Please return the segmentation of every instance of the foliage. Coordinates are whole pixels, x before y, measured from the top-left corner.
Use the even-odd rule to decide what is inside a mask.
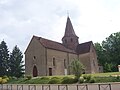
[[[3,76],[8,74],[7,71],[9,67],[8,67],[9,53],[8,48],[5,41],[2,41],[0,45],[0,70],[1,68],[0,72],[0,76]]]
[[[90,75],[85,75],[82,77],[80,77],[79,82],[80,83],[95,83],[95,78]]]
[[[53,77],[49,80],[48,84],[60,84],[61,83],[61,79],[57,77]]]
[[[8,82],[9,80],[10,79],[6,76],[2,76],[4,77],[0,77],[0,84],[4,84]]]
[[[72,61],[70,67],[71,65],[71,69],[76,78],[76,79],[80,79],[79,78],[82,74],[84,70],[84,67],[82,63],[78,60],[74,60]]]
[[[65,77],[63,78],[61,83],[64,84],[70,84],[77,83],[78,79],[71,77]]]
[[[84,83],[84,80],[86,80],[82,77],[79,78],[79,83]]]
[[[45,76],[44,76],[40,78],[42,79],[40,80],[46,80],[51,79],[49,77]]]
[[[110,36],[106,38],[107,39],[103,41],[102,44],[96,43],[95,42],[95,46],[97,53],[100,66],[101,65],[102,65],[105,72],[111,72],[116,71],[119,69],[117,67],[120,63],[119,58],[120,60],[120,32],[116,32],[118,33],[114,33],[110,35]]]
[[[106,54],[107,56],[106,52],[100,43],[96,42],[98,43],[93,44],[95,45],[96,52],[98,57],[97,57],[99,65],[102,65],[102,67],[107,60],[107,58]]]
[[[28,80],[32,79],[32,76],[31,75],[27,75],[26,78],[26,80]]]
[[[24,71],[23,67],[24,67],[22,59],[23,57],[22,53],[18,47],[16,45],[13,49],[12,53],[10,55],[10,60],[9,65],[10,69],[9,70],[10,76],[14,76],[18,78],[22,76],[24,74],[23,70]]]
[[[2,41],[0,44],[0,70],[1,68],[0,72],[0,76],[5,76],[5,75],[9,76],[13,76],[20,77],[23,73],[23,69],[24,71],[23,66],[25,65],[22,65],[23,61],[22,60],[23,57],[21,52],[17,46],[16,45],[13,51],[9,56],[9,53],[8,48],[5,41]],[[5,80],[4,81],[5,83]]]
[[[54,80],[52,81],[52,78],[53,79],[57,79],[55,82],[59,79],[60,80],[60,84],[72,84],[77,83],[77,81],[74,76],[70,75],[66,75],[68,76],[45,76],[41,77],[33,78],[29,80],[26,80],[26,78],[18,78],[18,79],[14,77],[11,78],[8,83],[13,84],[49,84],[50,82],[51,81],[53,82]],[[84,74],[80,77],[79,82],[80,83],[95,83],[93,82],[97,83],[112,82],[120,82],[120,75],[119,77],[120,73],[120,72],[114,72],[110,73],[104,73],[90,74]],[[58,84],[59,82],[55,83],[53,84]],[[84,79],[85,78],[87,79]]]

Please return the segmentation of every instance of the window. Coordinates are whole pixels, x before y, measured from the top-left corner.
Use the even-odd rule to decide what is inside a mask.
[[[73,39],[71,37],[71,42],[73,42]]]
[[[93,59],[93,64],[95,67],[95,61]]]
[[[37,59],[36,58],[36,56],[33,56],[33,60]]]
[[[65,38],[65,43],[67,43],[67,40]]]
[[[53,58],[53,66],[55,66],[55,58]]]
[[[64,59],[64,68],[67,68],[66,63],[66,59]]]

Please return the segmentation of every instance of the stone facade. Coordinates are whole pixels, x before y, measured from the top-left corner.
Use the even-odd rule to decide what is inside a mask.
[[[33,37],[30,42],[25,52],[25,74],[27,75],[31,75],[35,77],[38,76],[42,76],[57,75],[61,75],[72,74],[72,72],[70,70],[69,66],[72,61],[76,59],[81,61],[85,67],[85,73],[94,73],[99,72],[97,57],[95,49],[93,44],[92,41],[87,42],[79,44],[77,35],[76,35],[72,26],[72,24],[69,17],[68,16],[65,30],[65,34],[62,39],[63,43],[60,43],[56,42],[46,39],[45,39],[41,37],[33,36]]]

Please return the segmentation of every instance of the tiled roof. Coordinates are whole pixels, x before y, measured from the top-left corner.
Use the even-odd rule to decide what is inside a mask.
[[[90,47],[92,43],[92,41],[87,42],[83,43],[82,43],[77,46],[76,50],[77,54],[82,54],[90,52]]]
[[[47,48],[61,51],[73,53],[77,53],[73,50],[67,49],[68,48],[64,47],[62,43],[60,43],[53,41],[40,37],[34,36],[38,41],[39,39],[39,41],[43,46]]]
[[[60,43],[53,41],[40,37],[34,36],[43,46],[47,48],[61,51],[66,52],[80,54],[82,54],[90,52],[90,47],[92,43],[92,41],[87,42],[79,44],[76,49],[76,53],[74,50],[67,49],[62,43]]]

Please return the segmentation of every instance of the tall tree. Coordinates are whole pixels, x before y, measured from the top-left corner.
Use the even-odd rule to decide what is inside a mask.
[[[97,57],[99,65],[103,66],[104,73],[105,72],[110,72],[111,71],[110,68],[111,65],[109,65],[109,58],[110,58],[108,53],[103,47],[100,43],[96,43],[94,44],[95,46],[96,52],[98,57]],[[109,68],[108,69],[108,67],[109,67]]]
[[[12,53],[10,55],[10,63],[9,64],[10,68],[9,73],[10,71],[10,76],[14,76],[18,78],[22,76],[24,74],[24,70],[23,67],[24,67],[22,58],[23,58],[22,52],[20,50],[16,45],[13,49]]]
[[[108,65],[111,66],[111,70],[113,71],[117,71],[117,65],[119,65],[120,63],[120,32],[118,32],[116,33],[111,34],[107,39],[106,37],[106,40],[102,42],[102,45],[105,50],[109,56],[109,58],[108,63],[113,65]]]
[[[119,61],[120,57],[120,32],[116,32],[118,33],[114,33],[110,35],[110,36],[106,38],[107,39],[103,41],[101,46],[99,43],[94,44],[96,45],[95,46],[97,53],[99,62],[103,67],[105,72],[118,71],[117,65],[119,65],[120,63],[120,59]]]
[[[9,54],[8,48],[5,41],[2,41],[0,45],[0,76],[7,75],[8,66]]]
[[[100,65],[103,65],[106,59],[104,53],[105,55],[104,50],[100,43],[95,43],[94,46],[95,44],[96,53],[97,51],[98,58],[97,58]]]

